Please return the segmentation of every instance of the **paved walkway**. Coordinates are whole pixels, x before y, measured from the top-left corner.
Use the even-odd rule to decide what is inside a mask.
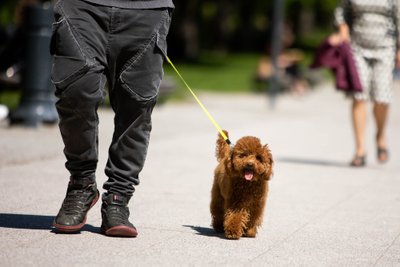
[[[54,233],[50,226],[64,196],[68,177],[64,164],[62,145],[57,127],[42,127],[35,130],[18,127],[8,128],[3,124],[0,129],[0,266],[267,266],[400,266],[400,95],[400,88],[396,88],[395,99],[389,123],[388,137],[391,150],[391,161],[385,165],[377,165],[374,144],[373,121],[369,119],[368,146],[368,167],[361,169],[347,167],[353,152],[353,144],[349,112],[350,102],[332,88],[326,87],[300,98],[291,96],[280,97],[274,110],[268,109],[268,100],[262,95],[199,95],[204,104],[222,127],[229,130],[233,142],[244,135],[256,135],[269,144],[275,158],[275,174],[270,183],[270,190],[263,227],[256,239],[243,238],[238,241],[227,240],[210,229],[209,205],[213,171],[216,164],[214,156],[216,131],[195,102],[169,103],[157,107],[154,113],[154,128],[146,166],[141,175],[141,183],[130,205],[133,220],[139,231],[137,239],[122,239],[105,237],[98,233],[101,222],[99,202],[89,214],[87,224],[80,234],[67,235]],[[112,133],[112,112],[104,108],[100,113],[100,161],[97,175],[100,186],[106,178],[103,172],[108,146]]]

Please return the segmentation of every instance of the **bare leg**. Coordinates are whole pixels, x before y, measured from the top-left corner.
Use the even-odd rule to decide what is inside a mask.
[[[382,150],[382,149],[386,150],[387,145],[386,143],[385,132],[385,128],[387,120],[388,115],[389,105],[380,103],[376,103],[374,104],[374,108],[373,110],[377,129],[376,140],[378,149]],[[388,161],[388,157],[387,153],[379,153],[378,151],[378,160],[382,162]]]
[[[356,154],[357,156],[361,156],[365,155],[365,135],[367,119],[367,105],[365,101],[358,101],[354,100],[352,108],[352,115],[354,132],[355,136],[356,146]]]
[[[352,109],[352,119],[355,138],[356,151],[354,160],[352,161],[352,165],[358,166],[363,165],[360,158],[365,156],[366,151],[365,150],[365,137],[367,118],[367,105],[366,101],[353,100]]]

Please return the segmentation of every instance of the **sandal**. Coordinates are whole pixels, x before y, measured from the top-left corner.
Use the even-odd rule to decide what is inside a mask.
[[[377,152],[377,156],[379,163],[386,163],[389,159],[389,154],[387,149],[385,148],[379,148],[378,146]]]
[[[351,162],[350,161],[350,166],[355,167],[362,167],[366,165],[366,160],[365,155],[361,156],[357,156],[357,154]]]

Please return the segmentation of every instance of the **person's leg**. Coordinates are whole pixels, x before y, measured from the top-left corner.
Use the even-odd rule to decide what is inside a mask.
[[[51,51],[54,55],[54,61],[52,79],[56,87],[56,95],[59,99],[56,104],[60,119],[59,126],[65,147],[64,152],[67,160],[66,167],[71,175],[64,201],[54,221],[54,228],[64,232],[71,232],[80,230],[85,224],[87,212],[95,204],[99,197],[95,179],[95,174],[98,157],[97,147],[98,143],[98,125],[97,108],[104,98],[103,88],[105,80],[103,73],[104,67],[99,63],[100,56],[93,56],[97,53],[89,47],[102,47],[100,30],[93,30],[99,18],[92,18],[96,12],[86,13],[88,3],[81,1],[60,1],[55,8],[55,15],[56,21],[51,46]],[[83,35],[88,31],[99,33],[96,44],[89,44],[93,39]]]
[[[129,211],[127,205],[135,190],[135,186],[139,184],[139,175],[145,162],[151,129],[151,114],[156,102],[157,95],[163,74],[163,56],[166,52],[166,39],[170,22],[170,12],[166,9],[144,10],[114,9],[111,23],[113,31],[120,33],[109,40],[110,54],[110,98],[111,104],[116,114],[114,120],[115,127],[112,142],[109,149],[109,157],[105,171],[108,178],[103,187],[106,191],[103,197],[102,214],[102,225],[101,230],[105,235],[134,237],[138,234],[135,227],[128,221]]]
[[[361,48],[354,45],[352,46],[353,52],[353,56],[357,67],[357,71],[362,85],[363,91],[353,93],[353,99],[351,111],[352,124],[354,136],[355,144],[355,154],[353,159],[350,164],[352,166],[359,167],[365,165],[366,150],[365,141],[366,136],[367,112],[367,105],[368,103],[371,85],[371,75],[372,71],[371,66],[371,62],[368,58],[364,56],[364,50]]]
[[[374,65],[373,89],[372,96],[374,103],[373,111],[376,127],[376,137],[377,155],[378,161],[382,163],[387,161],[389,158],[387,146],[387,142],[385,132],[388,118],[389,108],[392,96],[393,78],[394,60],[395,54],[394,49],[382,49],[382,51],[378,51],[378,55],[376,57],[376,62]]]
[[[352,109],[352,119],[355,141],[355,156],[351,164],[354,166],[361,166],[365,164],[365,156],[366,152],[365,147],[365,140],[367,117],[367,102],[360,100],[353,100]]]
[[[389,109],[389,105],[380,103],[376,103],[375,102],[373,111],[376,125],[377,128],[376,139],[378,154],[378,160],[381,162],[386,162],[388,159],[387,145],[385,135],[385,131],[386,125]]]

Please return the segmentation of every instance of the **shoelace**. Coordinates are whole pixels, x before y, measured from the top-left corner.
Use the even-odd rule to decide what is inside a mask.
[[[85,206],[87,200],[90,196],[91,192],[87,190],[83,189],[75,189],[68,191],[68,192],[64,201],[63,206],[64,212],[69,215],[81,214]]]

